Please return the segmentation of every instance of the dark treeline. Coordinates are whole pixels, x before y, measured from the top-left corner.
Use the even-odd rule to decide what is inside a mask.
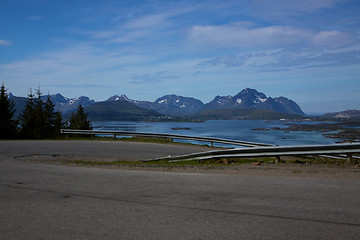
[[[66,128],[87,130],[92,129],[90,121],[87,119],[87,115],[84,111],[83,107],[80,105],[77,110],[73,113],[68,121],[63,120],[61,113],[55,110],[54,105],[51,100],[49,94],[46,100],[43,100],[40,88],[36,89],[34,95],[31,88],[28,95],[25,108],[18,118],[14,120],[15,105],[8,95],[3,83],[0,90],[0,139],[14,139],[18,138],[23,139],[50,139],[59,138],[61,133],[61,129]]]

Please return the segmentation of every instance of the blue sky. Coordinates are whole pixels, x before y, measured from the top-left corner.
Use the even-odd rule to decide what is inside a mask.
[[[71,98],[85,95],[97,101],[104,100],[115,94],[125,94],[132,99],[152,101],[168,93],[197,98],[205,103],[210,101],[217,95],[234,95],[246,88],[254,88],[272,97],[285,96],[297,102],[306,113],[339,111],[349,109],[360,109],[360,0],[305,0],[299,1],[277,0],[196,1],[146,0],[99,1],[91,0],[0,0],[0,80],[15,96],[26,96],[31,88],[37,88],[39,83],[43,92],[59,93]]]

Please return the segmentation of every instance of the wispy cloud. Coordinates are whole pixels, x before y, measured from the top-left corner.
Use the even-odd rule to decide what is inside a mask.
[[[350,32],[330,31],[321,31],[313,35],[311,39],[313,44],[316,46],[321,46],[327,48],[335,48],[351,46],[355,44],[359,43],[359,40],[355,34]]]
[[[196,26],[191,29],[189,33],[189,39],[200,45],[209,45],[221,47],[231,48],[235,47],[242,48],[257,47],[255,48],[268,47],[274,47],[294,44],[303,42],[306,39],[310,38],[312,34],[310,31],[286,26],[276,26],[252,28],[246,28],[240,25],[234,24],[228,24],[230,25],[208,26]]]
[[[6,40],[1,40],[0,38],[0,46],[8,46],[12,45],[11,42],[10,42]]]
[[[116,87],[113,85],[95,84],[87,84],[89,83],[79,84],[74,83],[68,84],[63,84],[60,83],[56,84],[45,84],[44,87],[50,87],[61,88],[74,89],[72,88],[79,89],[95,89],[108,88],[112,88]]]
[[[28,18],[29,20],[38,21],[43,19],[43,17],[38,15],[35,15],[31,16]]]
[[[136,74],[131,77],[133,80],[130,82],[132,83],[137,84],[141,84],[148,83],[146,84],[153,83],[159,83],[165,80],[171,79],[175,79],[176,77],[170,74],[169,72],[165,71],[158,71],[160,72],[141,74]]]
[[[252,53],[249,53],[245,54],[236,56],[234,55],[229,55],[221,56],[204,61],[200,62],[202,63],[197,64],[197,67],[201,69],[203,68],[210,67],[214,67],[227,68],[243,66],[253,55]]]
[[[199,71],[206,71],[206,69],[217,68],[219,69],[224,68],[235,68],[244,69],[251,72],[287,71],[291,69],[299,69],[321,67],[330,67],[334,66],[338,67],[345,66],[355,66],[360,64],[360,58],[357,57],[360,55],[360,44],[349,47],[332,49],[307,48],[293,49],[292,50],[280,48],[276,49],[260,51],[247,52],[236,55],[226,55],[217,57],[202,61],[196,65]]]
[[[221,25],[195,26],[190,29],[188,36],[189,40],[196,44],[208,47],[209,45],[215,48],[234,48],[234,47],[242,49],[272,47],[282,47],[298,45],[309,45],[313,44],[324,47],[335,46],[340,47],[347,46],[350,44],[355,44],[358,40],[355,35],[347,32],[333,31],[318,31],[287,26],[249,27],[245,27],[241,24],[231,23],[233,24]]]
[[[55,88],[56,84],[61,83],[60,85],[88,86],[105,85],[111,86],[113,82],[118,81],[118,85],[127,81],[120,76],[130,73],[125,69],[130,66],[133,68],[146,62],[149,61],[149,57],[137,55],[132,55],[121,50],[115,50],[109,51],[89,44],[74,45],[70,47],[40,54],[27,59],[4,64],[0,64],[0,70],[2,78],[7,79],[12,79],[14,86],[18,91],[27,92],[29,85],[32,81],[34,84],[45,83]],[[120,77],[121,81],[118,80]]]
[[[292,14],[295,12],[312,12],[333,7],[342,0],[306,0],[298,1],[276,0],[254,0],[252,4],[256,5],[258,10],[267,10],[268,14],[280,13],[285,14]]]
[[[169,13],[165,13],[153,14],[144,16],[137,18],[134,19],[128,22],[123,25],[123,28],[128,29],[135,29],[154,28],[159,27],[159,25],[163,25],[167,18],[168,18],[174,15],[176,13],[172,13],[168,12]]]

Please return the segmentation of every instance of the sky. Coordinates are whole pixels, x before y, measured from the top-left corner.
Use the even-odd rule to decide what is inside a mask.
[[[126,94],[130,99],[153,101],[164,95],[171,94],[197,98],[205,103],[209,102],[216,96],[235,95],[245,88],[254,88],[270,97],[284,96],[297,102],[305,113],[325,113],[360,108],[360,0],[305,0],[299,1],[277,0],[186,0],[182,1],[160,0],[0,0],[0,82],[4,83],[7,89],[16,96],[27,96],[30,89],[41,88],[42,92],[53,94],[59,93],[69,98],[87,96],[97,101],[102,101],[114,95]]]

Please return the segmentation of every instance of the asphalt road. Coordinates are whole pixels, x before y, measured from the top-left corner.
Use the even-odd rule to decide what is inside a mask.
[[[15,156],[50,154],[87,154],[89,147],[94,150],[93,154],[99,157],[117,157],[123,143],[78,142],[72,141],[69,147],[66,143],[41,141],[40,142],[18,141],[0,143],[0,239],[360,239],[360,181],[351,179],[245,176],[241,175],[172,173],[164,172],[102,169],[53,165],[32,164],[14,160]],[[132,153],[127,146],[130,155],[135,159],[136,155],[154,148],[136,144]],[[149,156],[173,154],[179,149],[165,152],[145,153]],[[123,153],[122,157],[131,158]]]

